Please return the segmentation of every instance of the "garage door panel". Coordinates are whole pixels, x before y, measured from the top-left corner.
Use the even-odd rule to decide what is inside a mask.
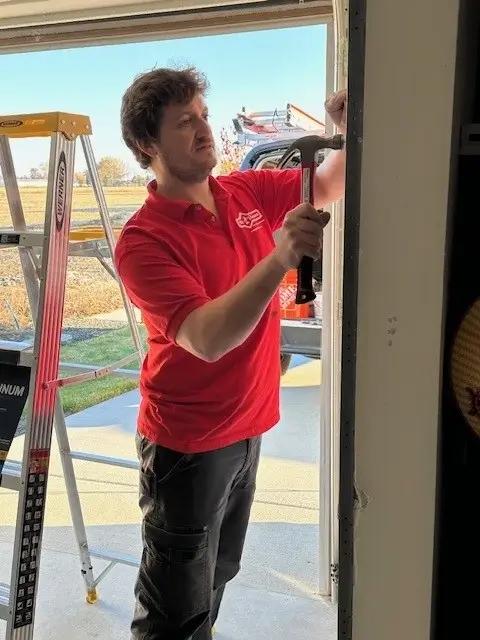
[[[2,25],[7,24],[18,26],[23,26],[31,24],[38,24],[40,17],[43,22],[61,22],[65,21],[117,17],[125,15],[136,15],[157,13],[161,11],[188,10],[210,7],[220,7],[230,4],[228,1],[188,0],[181,2],[177,0],[163,0],[159,2],[147,2],[140,0],[75,0],[69,0],[67,9],[65,0],[0,0],[0,15],[2,19]],[[240,0],[238,4],[251,3],[258,0]]]
[[[325,22],[332,18],[331,3],[325,0],[307,0],[298,4],[288,0],[266,1],[265,2],[239,3],[221,6],[158,12],[159,2],[156,6],[157,12],[149,15],[123,16],[107,19],[73,21],[50,23],[0,29],[0,53],[10,53],[106,44],[117,44],[131,42],[187,37],[270,28],[279,28]],[[7,6],[0,0],[0,19]],[[46,2],[38,2],[38,7]],[[1,19],[1,24],[5,25],[5,20]]]
[[[228,0],[180,0],[162,0],[158,2],[151,2],[143,0],[68,0],[68,3],[63,0],[0,0],[0,23],[3,27],[11,27],[34,26],[75,21],[93,20],[156,14],[168,12],[193,12],[205,9],[239,8],[243,5],[250,5],[252,11],[261,6],[267,7],[273,3],[268,0],[237,0],[234,4]],[[317,4],[329,7],[331,12],[331,0],[323,0]],[[292,7],[299,3],[291,2]]]

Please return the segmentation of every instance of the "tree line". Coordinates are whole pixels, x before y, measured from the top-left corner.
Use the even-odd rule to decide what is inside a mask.
[[[143,171],[132,175],[125,161],[120,158],[112,156],[106,156],[99,159],[97,163],[97,169],[100,181],[103,187],[108,187],[126,185],[145,185],[154,175],[148,171]],[[48,177],[48,163],[44,162],[32,167],[29,171],[29,175],[22,177],[33,180],[46,180]],[[76,171],[74,175],[74,181],[77,186],[87,186],[91,184],[90,176],[88,171]]]
[[[103,156],[97,163],[97,169],[102,187],[112,187],[126,185],[143,186],[153,178],[153,172],[140,170],[132,175],[125,161],[120,158],[112,156]],[[221,130],[217,174],[227,174],[237,169],[247,149],[234,143],[230,133],[225,129]],[[21,177],[33,180],[46,180],[48,176],[48,162],[42,162],[29,170],[29,175]],[[91,184],[89,173],[85,171],[78,171],[73,175],[76,186],[87,186]]]

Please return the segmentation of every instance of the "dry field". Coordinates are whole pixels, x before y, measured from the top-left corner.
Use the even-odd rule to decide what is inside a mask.
[[[96,314],[109,312],[119,308],[122,304],[117,285],[97,260],[89,258],[70,258],[67,280],[67,288],[65,314],[66,319],[90,316]],[[0,253],[0,326],[12,326],[17,323],[22,327],[28,326],[30,322],[28,303],[19,262],[17,250],[3,249]],[[114,226],[122,226],[125,221],[143,202],[145,195],[145,187],[118,187],[105,189],[106,199]],[[72,216],[72,225],[76,227],[99,225],[99,215],[94,195],[90,187],[74,188]],[[43,225],[46,189],[35,187],[25,187],[20,190],[27,225],[38,230]],[[0,228],[12,228],[9,210],[4,189],[0,188]]]

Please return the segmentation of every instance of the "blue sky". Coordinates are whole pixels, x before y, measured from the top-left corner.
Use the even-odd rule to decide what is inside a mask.
[[[106,155],[121,156],[133,171],[137,168],[120,136],[119,115],[121,96],[136,74],[155,67],[181,63],[193,64],[206,73],[211,84],[208,100],[213,128],[217,133],[222,126],[230,126],[233,115],[244,106],[249,110],[267,110],[285,107],[287,102],[292,102],[317,117],[324,119],[326,26],[321,25],[306,27],[144,43],[1,56],[2,77],[6,79],[0,100],[0,112],[5,115],[59,110],[89,115],[92,119],[94,135],[92,141],[96,158]],[[43,140],[20,140],[12,144],[18,176],[27,173],[30,168],[47,159],[47,143]]]

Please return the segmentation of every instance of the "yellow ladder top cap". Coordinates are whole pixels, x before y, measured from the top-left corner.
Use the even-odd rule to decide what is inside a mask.
[[[64,134],[66,138],[72,140],[81,135],[92,135],[92,128],[89,116],[59,112],[49,112],[47,113],[23,114],[0,116],[0,135],[4,135],[10,138],[29,138],[50,136],[54,133],[60,133]]]

